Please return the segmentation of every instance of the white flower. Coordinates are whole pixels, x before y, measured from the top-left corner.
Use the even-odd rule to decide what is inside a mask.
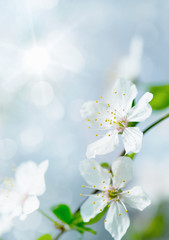
[[[132,103],[135,98],[137,94],[137,90],[135,85],[132,82],[125,79],[120,79],[116,81],[116,82],[112,90],[112,97],[109,103],[104,102],[101,96],[101,101],[91,101],[84,103],[81,110],[81,114],[84,119],[88,122],[89,128],[92,126],[96,127],[99,130],[108,130],[107,134],[102,138],[88,146],[86,154],[88,158],[93,158],[97,155],[101,155],[112,152],[119,144],[119,139],[118,134],[121,135],[124,146],[126,153],[132,152],[137,153],[140,151],[142,143],[143,134],[138,127],[130,127],[130,122],[139,122],[143,121],[151,115],[152,109],[149,103],[152,100],[153,96],[152,94],[148,92],[144,94],[136,105],[132,108]],[[98,136],[98,134],[95,135]]]
[[[20,216],[21,219],[25,219],[26,215],[31,213],[38,209],[40,204],[40,203],[37,197],[38,196],[42,195],[45,191],[45,181],[44,176],[46,171],[48,167],[48,160],[44,161],[38,165],[35,163],[31,161],[22,164],[17,168],[14,180],[10,179],[6,179],[3,187],[1,187],[0,192],[1,192],[0,199],[0,213],[4,213],[4,214],[8,213],[11,217]]]
[[[12,221],[11,217],[7,214],[4,214],[0,215],[0,236],[1,236],[5,233],[9,231],[10,231],[10,230],[12,227]]]
[[[106,206],[109,208],[107,214],[105,221],[105,227],[110,233],[115,240],[120,240],[126,232],[129,226],[130,222],[125,204],[127,204],[131,207],[141,210],[141,211],[149,205],[150,205],[150,201],[149,197],[145,194],[141,188],[137,186],[128,191],[123,189],[126,185],[132,178],[133,172],[133,163],[131,159],[127,157],[120,157],[114,161],[111,168],[113,174],[112,176],[111,172],[101,167],[96,161],[92,160],[85,160],[80,162],[80,170],[81,174],[89,185],[89,187],[99,190],[99,192],[90,196],[85,202],[80,209],[82,218],[84,222],[87,222],[98,214],[103,211]],[[85,187],[84,185],[81,187]]]

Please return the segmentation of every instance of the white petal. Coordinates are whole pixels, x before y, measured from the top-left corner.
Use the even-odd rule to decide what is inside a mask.
[[[107,104],[103,102],[100,102],[96,103],[96,101],[89,101],[85,103],[84,103],[80,111],[81,113],[82,118],[86,120],[88,124],[97,127],[95,128],[104,129],[109,129],[111,128],[110,124],[108,125],[105,121],[105,120],[107,117],[107,111],[110,110]],[[102,124],[101,126],[99,125]]]
[[[10,216],[8,214],[4,214],[0,216],[0,236],[1,236],[5,233],[9,231],[10,231],[10,228],[11,230],[13,223],[12,225],[12,220]]]
[[[23,209],[23,213],[25,214],[29,214],[35,211],[39,208],[40,204],[39,199],[38,201],[37,197],[33,196],[32,197],[28,197],[26,201],[24,202]]]
[[[152,94],[148,92],[144,94],[136,105],[132,108],[130,110],[128,113],[128,118],[127,116],[128,121],[133,122],[139,122],[143,121],[148,118],[151,114],[152,113],[152,109],[149,103],[152,99],[153,98],[153,94]]]
[[[131,206],[129,207],[135,208],[141,211],[151,204],[151,201],[147,194],[143,191],[141,187],[137,186],[135,187],[128,191],[130,192],[128,193],[127,194],[128,190],[127,192],[122,194],[121,196],[121,200],[125,203],[129,205]]]
[[[29,192],[31,188],[35,177],[37,172],[37,167],[36,163],[32,162],[33,161],[29,161],[25,163],[23,163],[17,168],[15,176],[16,176],[16,183],[17,187],[20,191],[24,193],[28,193]]]
[[[104,137],[93,143],[89,145],[88,145],[86,153],[87,158],[95,158],[96,155],[103,155],[112,152],[119,144],[118,132],[115,130],[108,132]]]
[[[138,153],[140,151],[142,144],[143,133],[140,131],[138,127],[129,127],[125,129],[122,135],[122,138],[125,150],[126,150],[126,154],[130,152]]]
[[[45,184],[44,175],[47,169],[48,165],[48,161],[47,160],[38,165],[37,167],[37,164],[31,161],[24,163],[17,168],[16,173],[16,184],[19,191],[26,194],[37,195],[42,195],[45,190]]]
[[[122,236],[123,237],[127,230],[130,224],[130,220],[126,211],[125,212],[125,208],[118,202],[113,202],[110,207],[109,209],[106,217],[105,228],[111,234],[114,239],[115,240],[121,240]],[[119,217],[119,213],[121,214]]]
[[[84,203],[81,207],[80,211],[81,213],[82,218],[84,222],[87,222],[91,219],[89,218],[94,218],[97,214],[101,212],[107,204],[105,200],[104,202],[103,199],[99,194],[99,196],[93,195],[95,196],[90,196]],[[95,202],[95,204],[92,203]]]
[[[133,161],[128,157],[120,157],[113,161],[112,165],[113,179],[113,186],[120,188],[124,187],[133,177]]]
[[[117,80],[116,81],[114,87],[113,85],[112,98],[111,103],[113,104],[115,108],[116,108],[121,112],[124,108],[126,113],[127,112],[131,107],[133,99],[135,98],[137,94],[137,90],[135,85],[130,81],[126,79],[122,78]]]
[[[87,159],[82,161],[81,161],[79,166],[80,172],[83,177],[87,183],[91,186],[95,186],[96,190],[97,189],[103,190],[105,186],[106,188],[109,186],[111,178],[111,174],[109,173],[107,169],[102,168],[99,163],[94,160]]]
[[[34,181],[34,185],[33,183],[30,193],[30,194],[35,195],[41,195],[45,192],[46,188],[45,181],[45,174],[48,168],[48,160],[44,160],[46,161],[41,162],[39,166],[38,167],[36,177]]]

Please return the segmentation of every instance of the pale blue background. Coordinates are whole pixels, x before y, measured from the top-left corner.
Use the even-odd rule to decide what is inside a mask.
[[[84,182],[78,170],[78,162],[85,158],[86,145],[93,141],[95,132],[89,132],[85,123],[81,120],[79,112],[81,106],[84,101],[98,99],[100,95],[104,95],[103,89],[106,89],[106,81],[116,70],[117,63],[123,56],[128,54],[131,40],[136,35],[142,36],[144,44],[141,73],[139,77],[139,87],[141,92],[145,91],[149,85],[166,82],[169,78],[169,33],[168,29],[169,15],[169,4],[167,0],[162,1],[154,0],[131,0],[125,1],[103,0],[89,0],[81,1],[77,0],[43,1],[39,5],[32,0],[0,0],[0,138],[3,142],[7,137],[11,142],[6,142],[5,149],[0,149],[0,172],[3,177],[12,175],[13,164],[18,165],[25,161],[32,160],[38,163],[49,158],[49,167],[46,177],[47,191],[41,198],[41,208],[48,213],[50,206],[59,203],[65,203],[70,205],[73,212],[82,200],[78,194],[82,191],[81,186]],[[135,162],[136,173],[143,172],[149,159],[152,159],[152,172],[159,161],[166,160],[169,153],[168,142],[169,121],[164,122],[145,136],[142,149]],[[15,221],[15,226],[10,233],[4,235],[2,240],[34,240],[44,233],[51,233],[54,237],[57,233],[49,220],[42,218],[39,213],[34,213],[24,222]],[[50,47],[50,56],[53,61],[41,75],[35,74],[28,69],[23,67],[23,51],[34,43]],[[53,91],[53,99],[45,106],[39,106],[41,99],[38,94],[33,97],[38,99],[33,100],[31,95],[32,89],[41,80],[48,82]],[[102,221],[92,227],[99,232],[96,236],[86,233],[83,239],[90,240],[112,239],[108,232],[104,230]],[[139,217],[144,220],[153,214],[155,208],[151,207],[139,215],[138,211],[132,211],[132,221]],[[142,124],[142,129],[150,123],[162,116],[167,111],[155,112],[152,117]],[[121,150],[122,146],[115,152],[103,157],[97,157],[98,161],[112,161]],[[38,137],[36,142],[31,144],[32,139],[36,138],[32,132],[25,136],[25,130],[31,127],[35,127]],[[64,235],[60,240],[77,239],[78,235],[75,231]],[[59,65],[59,58],[63,57],[67,64],[66,68]],[[155,181],[161,181],[163,186],[166,184],[165,180],[159,178]],[[46,8],[46,3],[51,3],[51,8]],[[71,51],[67,51],[67,45],[71,45]],[[62,46],[62,52],[58,53],[60,46]],[[148,176],[145,181],[149,182]]]

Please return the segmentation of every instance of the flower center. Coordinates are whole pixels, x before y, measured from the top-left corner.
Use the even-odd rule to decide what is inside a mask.
[[[111,187],[108,191],[108,196],[109,200],[112,200],[119,199],[119,196],[122,191],[122,190],[117,188],[113,188]]]
[[[128,125],[127,119],[125,118],[121,119],[119,121],[115,122],[116,121],[112,122],[115,124],[115,127],[119,133],[122,133]]]

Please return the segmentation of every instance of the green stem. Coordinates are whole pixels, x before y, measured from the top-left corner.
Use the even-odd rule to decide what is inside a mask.
[[[162,121],[169,117],[169,113],[167,114],[163,117],[152,124],[143,131],[143,135],[144,134],[150,130],[152,128],[158,124]]]
[[[152,124],[143,131],[143,135],[144,134],[150,130],[152,128],[164,120],[169,117],[169,114],[166,114],[166,115]],[[55,240],[58,240],[60,237],[64,232],[65,231],[61,231],[57,237],[56,236]],[[79,211],[81,206],[86,199],[85,199],[77,209],[75,212],[75,213]],[[124,156],[125,154],[125,149],[121,154],[120,156]],[[96,193],[97,191],[96,189],[93,193],[92,191],[92,194]]]
[[[59,224],[49,216],[40,209],[38,209],[39,212],[48,219],[53,222],[55,226],[60,226],[60,224]]]
[[[56,237],[54,240],[58,240],[60,237],[65,231],[63,229]]]

